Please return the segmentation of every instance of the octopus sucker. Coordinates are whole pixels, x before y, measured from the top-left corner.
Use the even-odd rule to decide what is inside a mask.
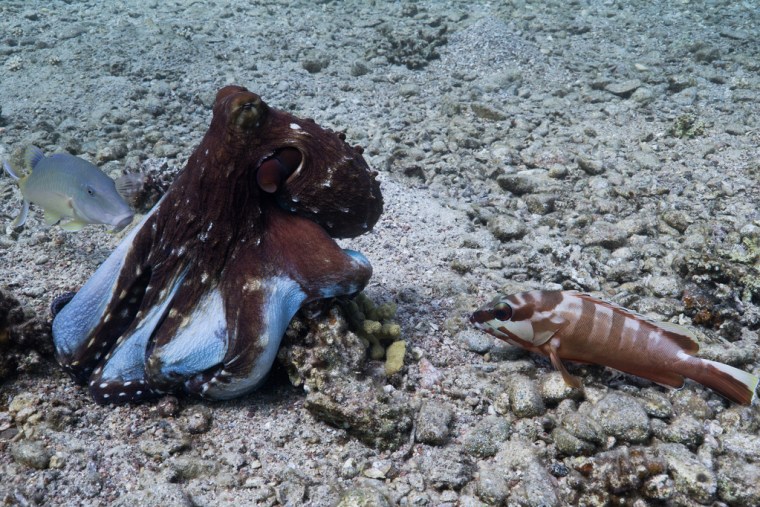
[[[356,294],[369,282],[373,268],[361,253],[340,249],[333,238],[355,237],[372,228],[382,213],[383,203],[376,172],[370,170],[360,152],[346,143],[344,136],[269,106],[257,95],[240,86],[227,86],[218,91],[208,132],[159,203],[133,229],[79,291],[54,317],[53,330],[57,359],[79,382],[86,383],[97,403],[120,403],[145,400],[162,392],[183,391],[208,398],[227,399],[246,394],[256,388],[268,374],[289,321],[302,306],[317,299]]]

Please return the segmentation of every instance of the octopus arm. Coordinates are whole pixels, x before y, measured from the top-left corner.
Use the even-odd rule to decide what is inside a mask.
[[[241,306],[239,294],[231,291],[227,300],[228,309],[232,314],[235,325],[234,331],[230,333],[230,340],[224,361],[214,369],[201,372],[186,381],[185,386],[186,390],[208,398],[221,399],[232,399],[253,390],[263,382],[274,361],[287,326],[306,298],[299,284],[286,276],[276,276],[261,282],[246,298],[245,305]],[[198,342],[195,346],[202,347]]]
[[[144,217],[141,223],[131,231],[79,291],[60,311],[55,317],[52,324],[52,333],[59,362],[78,377],[81,370],[91,370],[92,366],[85,366],[99,360],[101,356],[110,345],[101,339],[95,339],[99,327],[106,325],[113,319],[109,314],[122,298],[118,297],[125,288],[120,287],[119,280],[124,269],[137,269],[133,266],[127,266],[127,259],[133,250],[135,238],[142,227],[155,213],[156,207]],[[85,376],[90,371],[84,371]]]
[[[126,333],[120,337],[113,350],[107,354],[103,366],[96,368],[90,380],[90,391],[97,403],[136,401],[160,393],[146,376],[145,360],[150,342],[166,317],[186,274],[186,269],[171,284],[170,289],[142,318],[136,319]]]

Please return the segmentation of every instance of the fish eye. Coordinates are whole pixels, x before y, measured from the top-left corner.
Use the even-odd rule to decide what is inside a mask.
[[[494,317],[499,320],[503,321],[507,321],[511,319],[512,315],[512,308],[506,303],[499,303],[494,306],[493,313]]]
[[[94,188],[88,185],[86,188],[86,190],[89,196],[93,196],[95,195],[95,191]]]

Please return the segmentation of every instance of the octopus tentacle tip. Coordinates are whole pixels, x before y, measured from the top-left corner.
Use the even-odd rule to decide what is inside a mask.
[[[332,238],[357,236],[372,228],[382,214],[383,202],[376,171],[370,170],[359,149],[343,142],[346,136],[272,107],[244,87],[231,85],[217,91],[211,123],[202,141],[161,200],[125,238],[74,297],[53,301],[53,332],[57,358],[65,370],[88,387],[96,403],[136,402],[154,398],[162,392],[183,391],[206,398],[227,399],[249,393],[263,381],[273,362],[286,327],[301,306],[315,300],[358,293],[368,282],[372,272],[370,261],[360,253],[341,249]]]

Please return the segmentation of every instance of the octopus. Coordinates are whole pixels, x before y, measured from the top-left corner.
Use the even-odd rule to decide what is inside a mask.
[[[79,383],[86,384],[96,403],[138,402],[168,392],[182,392],[212,399],[231,399],[251,392],[260,385],[271,368],[285,330],[299,309],[310,302],[359,293],[373,274],[369,260],[359,252],[340,248],[333,238],[355,237],[372,229],[382,213],[383,201],[376,172],[369,169],[360,147],[347,144],[343,135],[267,105],[259,96],[240,86],[226,86],[217,92],[209,129],[161,200],[122,241],[69,302],[57,302],[52,328],[57,360]]]

